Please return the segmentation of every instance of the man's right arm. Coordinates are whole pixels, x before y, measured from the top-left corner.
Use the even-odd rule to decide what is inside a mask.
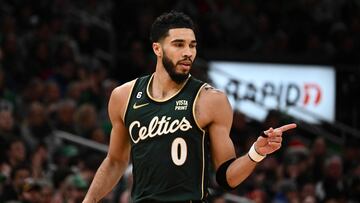
[[[129,83],[124,85],[113,90],[109,102],[108,109],[109,115],[112,125],[110,141],[108,153],[106,157],[101,164],[96,173],[88,191],[83,202],[84,203],[89,203],[98,202],[112,190],[122,176],[128,165],[130,153],[130,142],[127,129],[124,124],[122,116],[125,110],[126,104],[130,89],[129,87]]]

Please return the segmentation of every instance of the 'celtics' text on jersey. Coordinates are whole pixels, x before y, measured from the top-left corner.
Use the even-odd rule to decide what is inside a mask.
[[[158,100],[152,97],[149,93],[149,86],[153,76],[145,76],[136,80],[130,96],[125,114],[125,124],[129,131],[132,146],[131,151],[131,161],[133,165],[133,172],[134,178],[132,192],[132,201],[137,202],[144,200],[171,201],[196,200],[200,200],[204,199],[206,195],[207,177],[206,165],[208,161],[207,145],[208,141],[205,131],[198,126],[195,116],[195,103],[199,93],[204,83],[190,76],[183,87],[177,93],[167,100]]]

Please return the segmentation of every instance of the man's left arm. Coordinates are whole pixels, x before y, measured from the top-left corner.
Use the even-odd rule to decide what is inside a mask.
[[[226,189],[231,189],[236,187],[250,175],[254,169],[257,163],[261,161],[267,155],[272,153],[281,147],[282,137],[283,132],[296,127],[296,124],[290,124],[274,129],[271,128],[264,132],[263,136],[259,136],[247,154],[237,158],[235,156],[234,146],[230,137],[230,131],[232,126],[233,112],[230,104],[225,94],[216,90],[212,90],[213,91],[204,96],[208,98],[207,109],[211,109],[208,113],[211,119],[208,129],[210,137],[211,152],[214,165],[216,170],[217,182]]]

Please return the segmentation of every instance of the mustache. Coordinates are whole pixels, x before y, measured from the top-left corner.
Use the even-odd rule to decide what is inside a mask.
[[[176,63],[177,64],[179,64],[183,62],[190,62],[192,65],[193,61],[191,58],[185,58],[181,60]]]

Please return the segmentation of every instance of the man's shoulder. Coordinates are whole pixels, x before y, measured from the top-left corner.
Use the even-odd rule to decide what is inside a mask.
[[[130,93],[133,87],[136,82],[137,79],[135,79],[130,81],[129,81],[113,89],[112,93],[112,97],[118,98],[121,99],[127,98],[127,97]]]
[[[222,107],[224,105],[228,103],[228,99],[226,94],[223,91],[216,88],[211,85],[206,83],[202,88],[199,95],[198,100],[198,104],[207,108],[204,109],[210,109]]]
[[[220,99],[226,97],[226,95],[222,90],[218,89],[211,85],[207,83],[205,83],[201,91],[201,94],[199,94],[203,97],[206,97],[208,99],[218,99],[216,98]]]
[[[134,79],[119,86],[113,89],[109,102],[109,112],[110,110],[115,113],[114,114],[119,115],[121,115],[117,117],[121,117],[123,118],[124,113],[126,110],[127,104],[133,87],[136,82],[137,79]]]
[[[216,88],[209,84],[205,84],[202,88],[196,103],[196,111],[194,112],[197,112],[196,116],[198,120],[200,126],[202,127],[206,126],[211,123],[223,113],[223,110],[228,108],[229,107],[229,103],[226,94],[222,91]]]

